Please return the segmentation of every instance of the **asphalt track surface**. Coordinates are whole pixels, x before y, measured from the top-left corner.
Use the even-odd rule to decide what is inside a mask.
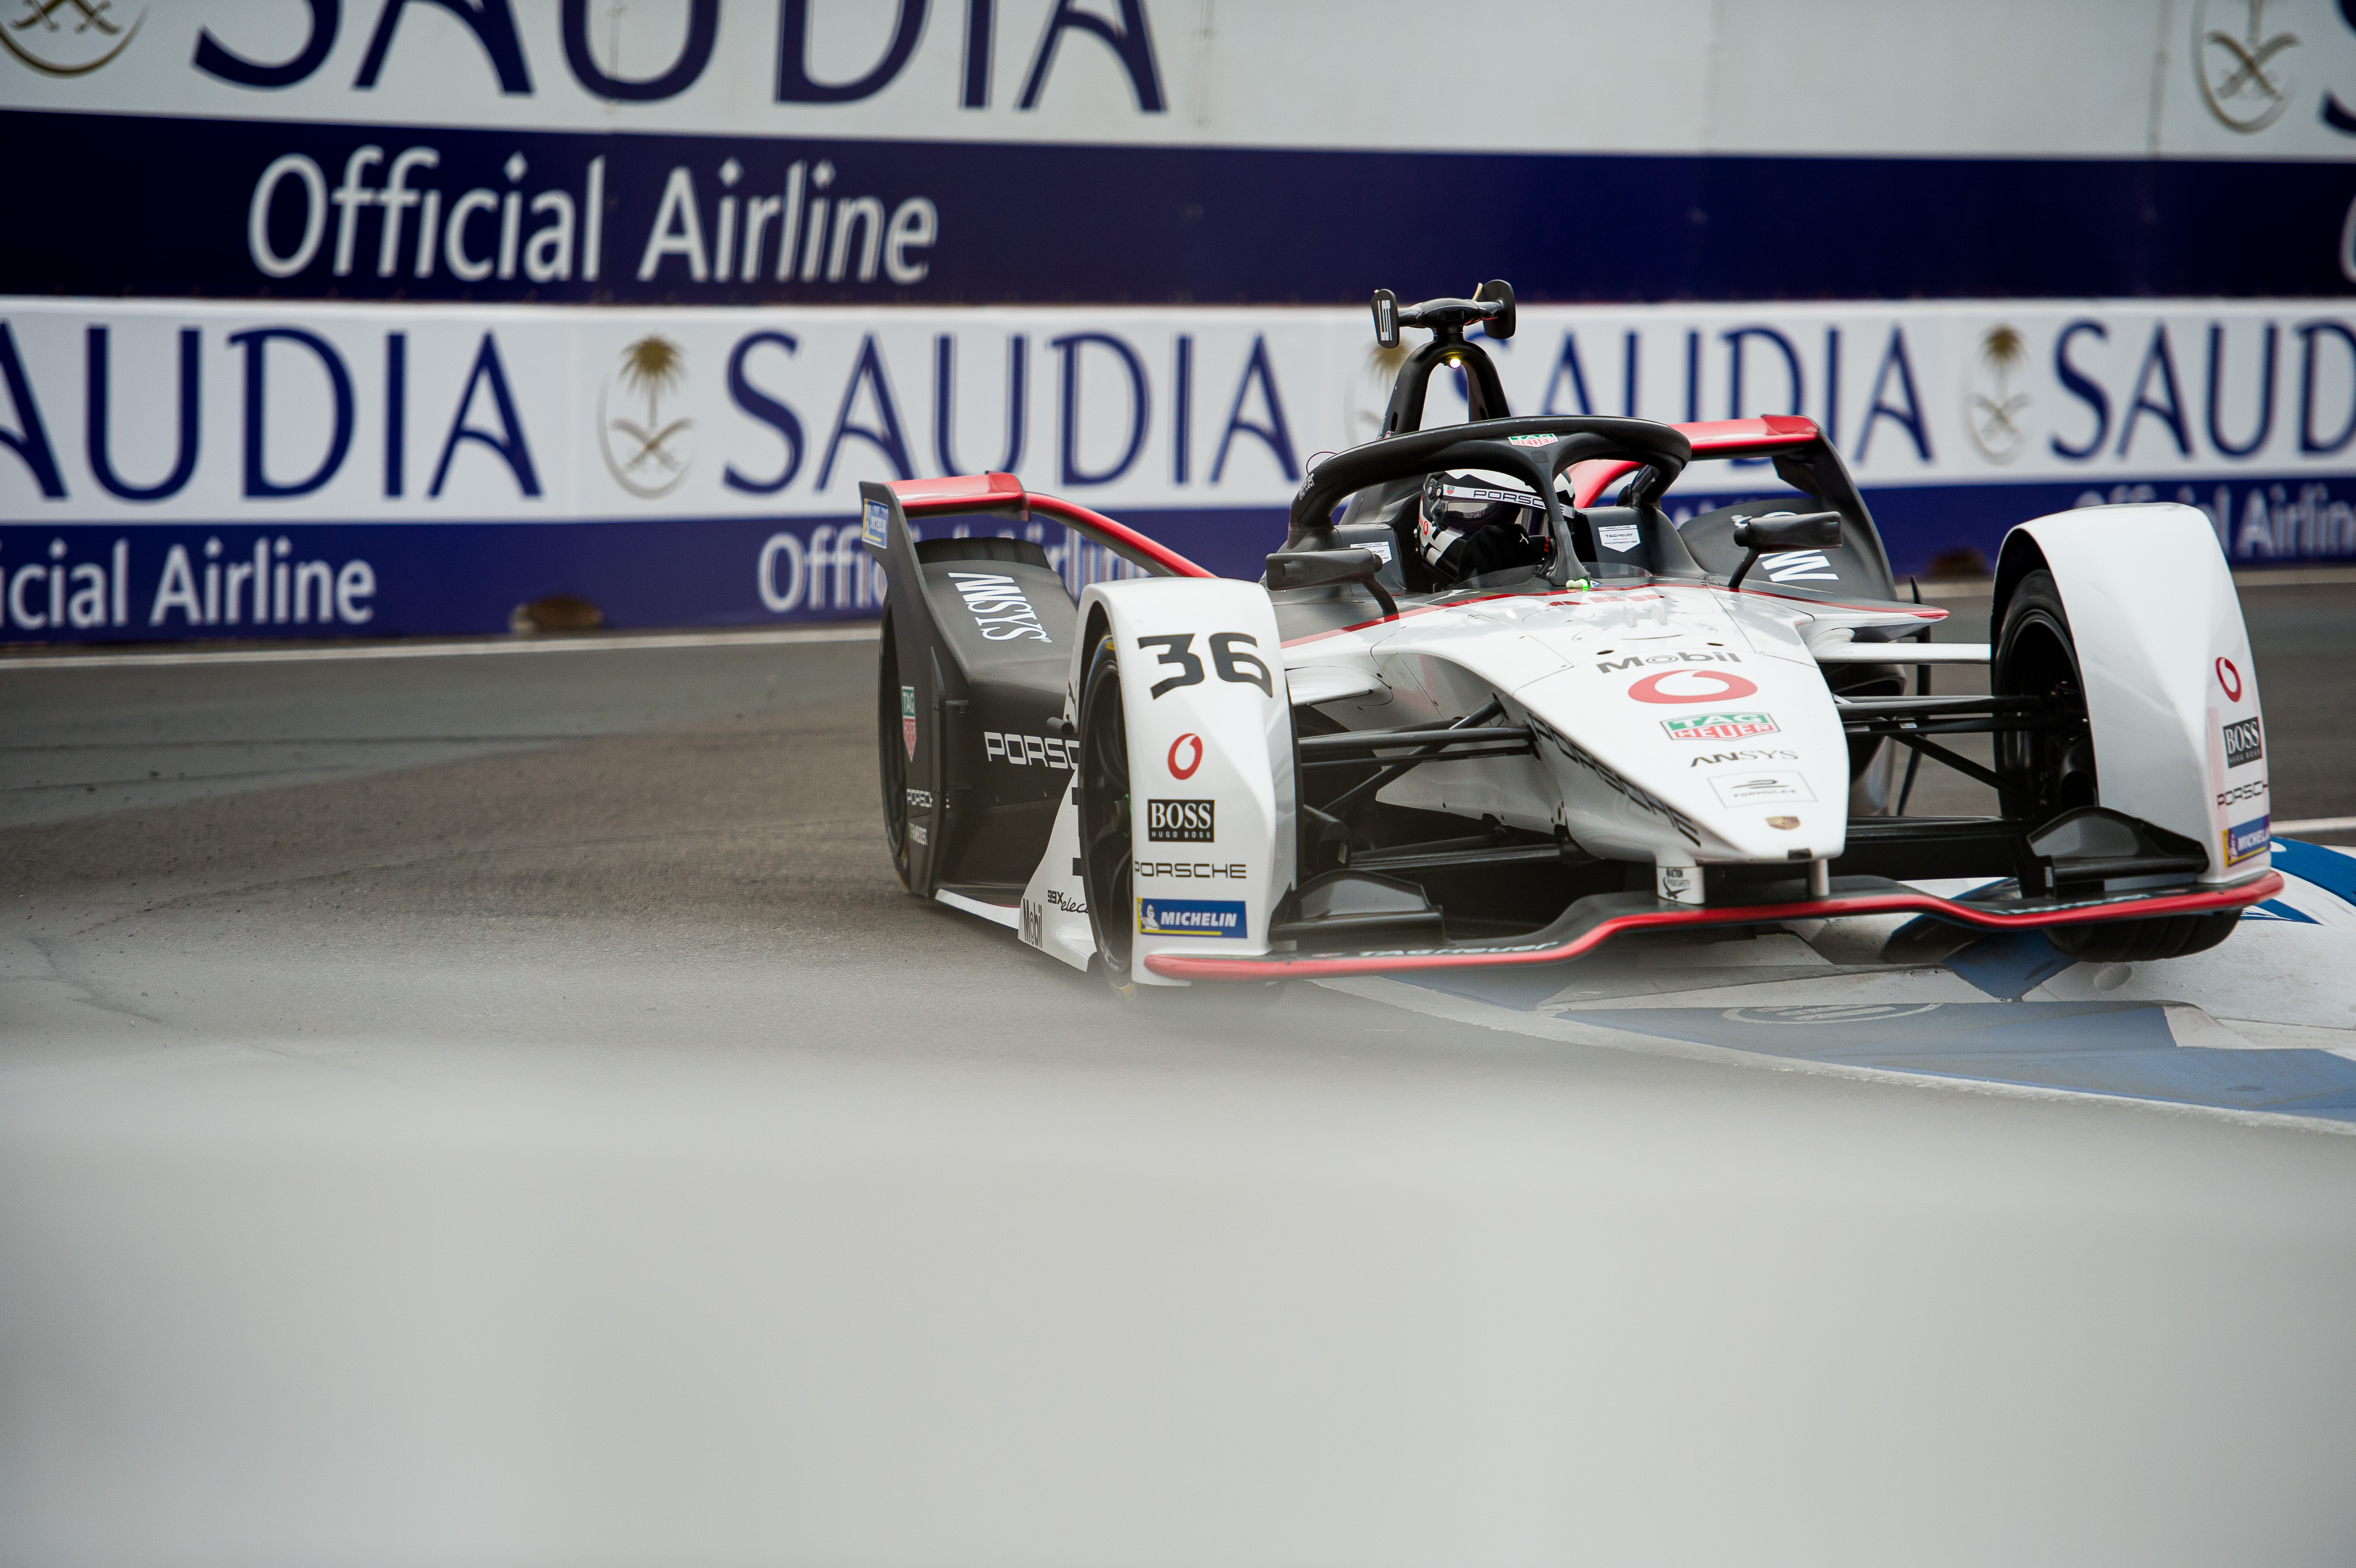
[[[1861,1081],[1535,1040],[1302,987],[1261,1009],[1196,996],[1133,1009],[991,926],[904,897],[882,856],[875,798],[872,642],[846,641],[450,658],[0,671],[0,1561],[48,1563],[2345,1563],[2356,1540],[2355,1137],[2135,1104]],[[2245,592],[2268,713],[2277,817],[2355,815],[2356,591],[2287,587]],[[1969,808],[1924,775],[1915,809]]]

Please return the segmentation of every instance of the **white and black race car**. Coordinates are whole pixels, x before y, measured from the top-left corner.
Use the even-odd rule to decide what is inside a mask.
[[[2171,504],[2089,507],[2019,524],[2001,548],[1988,645],[1931,642],[1941,611],[1898,596],[1872,518],[1837,453],[1810,421],[1776,417],[1679,426],[1626,418],[1509,415],[1494,368],[1466,326],[1511,335],[1512,291],[1491,283],[1468,300],[1374,304],[1378,339],[1430,332],[1402,364],[1381,436],[1312,469],[1261,582],[1219,579],[1124,526],[1000,475],[862,486],[863,538],[889,579],[879,698],[886,843],[907,890],[1000,923],[1066,964],[1098,967],[1117,989],[1569,960],[1624,932],[1915,912],[1957,937],[2035,928],[2078,959],[2156,960],[2205,950],[2231,934],[2240,908],[2272,895],[2263,727],[2252,658],[2232,581],[2205,516]],[[1998,816],[1905,816],[1923,757],[1995,787]],[[1769,496],[1673,521],[1663,500],[1696,464],[1728,464]],[[1443,364],[1465,374],[1472,421],[1421,430],[1427,379]],[[1991,695],[1930,695],[1933,666],[1983,664]],[[1066,525],[1083,540],[1056,552],[1013,534],[1035,519]],[[1132,573],[1075,589],[1086,550],[1119,558]],[[1948,736],[1990,734],[1992,770],[1951,750]]]

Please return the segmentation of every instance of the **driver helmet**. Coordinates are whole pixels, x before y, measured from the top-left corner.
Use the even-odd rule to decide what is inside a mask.
[[[1518,480],[1492,471],[1434,472],[1426,478],[1418,513],[1418,546],[1426,563],[1444,581],[1457,581],[1483,572],[1543,559],[1547,541],[1529,537],[1534,529],[1543,535],[1544,500]]]

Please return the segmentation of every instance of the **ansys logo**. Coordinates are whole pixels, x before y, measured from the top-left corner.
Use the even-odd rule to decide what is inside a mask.
[[[2265,0],[2202,0],[2194,6],[2192,48],[2195,76],[2206,105],[2220,122],[2237,133],[2254,133],[2272,124],[2288,106],[2295,86],[2289,52],[2298,47],[2299,37],[2286,30],[2268,34],[2264,24]]]
[[[679,388],[685,371],[684,351],[671,340],[651,334],[626,346],[600,391],[597,412],[600,449],[614,478],[632,495],[650,500],[668,494],[685,479],[692,454],[685,449],[685,437],[694,422],[687,417],[665,419],[662,400]],[[644,420],[609,413],[609,400],[619,401],[631,416],[642,401]]]
[[[15,0],[22,11],[0,25],[0,44],[31,69],[48,76],[76,77],[100,69],[127,48],[146,16],[144,8],[125,25],[108,0]]]
[[[2021,335],[2013,326],[1999,324],[1985,334],[1965,389],[1966,422],[1976,447],[1993,463],[2009,463],[2019,454],[2028,441],[2019,418],[2032,401],[2029,394],[2013,390],[2015,377],[2022,371],[2027,357]]]

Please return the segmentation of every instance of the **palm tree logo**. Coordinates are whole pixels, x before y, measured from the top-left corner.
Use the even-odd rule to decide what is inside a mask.
[[[1967,420],[1975,443],[1990,461],[2008,462],[2018,454],[2028,439],[2017,418],[2031,400],[2029,393],[2011,390],[2011,378],[2024,367],[2027,357],[2021,333],[2008,325],[2000,324],[1987,330],[1981,341],[1978,362],[1994,379],[1993,397],[1975,384],[1967,392]]]
[[[680,386],[685,371],[685,354],[678,344],[651,333],[629,344],[621,351],[617,382],[629,394],[645,399],[646,416],[643,424],[626,418],[606,416],[605,394],[601,390],[599,416],[605,454],[615,477],[634,494],[649,498],[668,492],[685,476],[688,460],[673,448],[674,438],[692,427],[692,419],[682,417],[664,422],[659,412],[662,398]],[[616,459],[615,435],[626,438],[621,443],[626,454]]]

